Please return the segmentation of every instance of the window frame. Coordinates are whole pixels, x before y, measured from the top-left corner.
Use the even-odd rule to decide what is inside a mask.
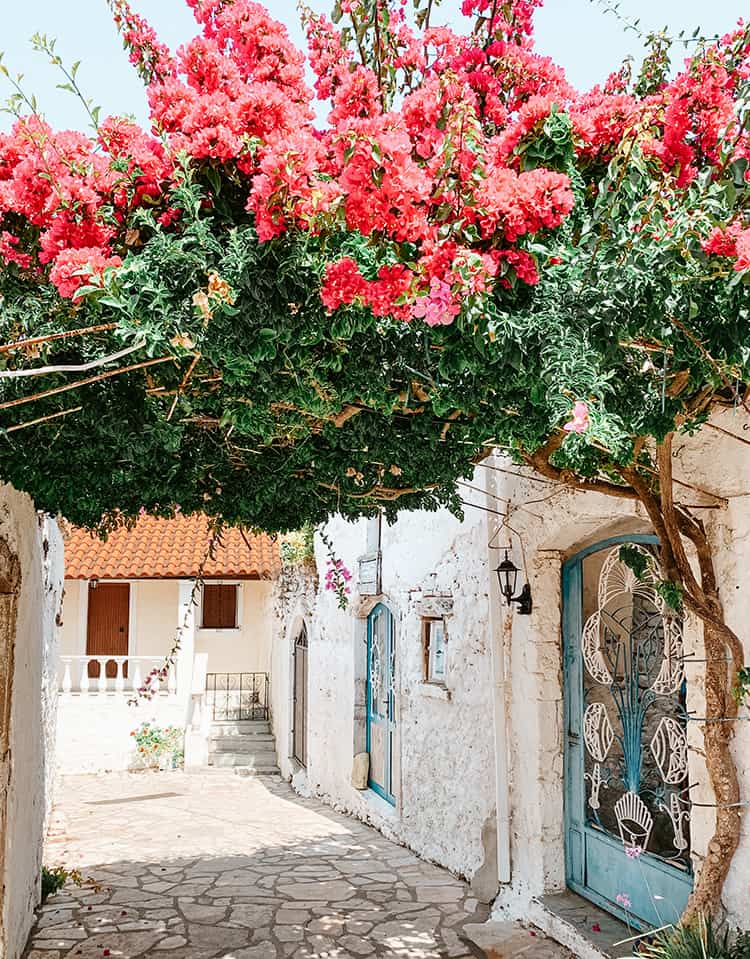
[[[423,655],[423,681],[433,685],[445,687],[448,675],[448,662],[447,658],[448,644],[448,633],[445,617],[441,616],[422,616],[421,626]],[[443,667],[442,674],[438,675],[434,672],[436,650],[433,638],[435,627],[439,625],[442,633]]]
[[[239,631],[242,627],[241,611],[242,607],[242,583],[234,581],[211,580],[203,583],[200,596],[199,622],[198,629],[203,632],[221,633]],[[233,626],[224,626],[206,625],[204,620],[205,612],[205,591],[207,587],[221,587],[234,589],[235,602]]]

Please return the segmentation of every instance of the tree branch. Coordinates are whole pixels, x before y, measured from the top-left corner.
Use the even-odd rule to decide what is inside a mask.
[[[7,379],[46,375],[54,373],[77,372],[83,372],[100,367],[129,355],[143,348],[146,344],[142,341],[134,345],[112,354],[81,364],[61,365],[0,371],[0,379]]]

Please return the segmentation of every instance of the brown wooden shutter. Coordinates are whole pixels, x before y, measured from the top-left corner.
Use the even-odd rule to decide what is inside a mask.
[[[208,629],[220,629],[237,628],[237,585],[205,584],[203,588],[202,621],[202,627]]]

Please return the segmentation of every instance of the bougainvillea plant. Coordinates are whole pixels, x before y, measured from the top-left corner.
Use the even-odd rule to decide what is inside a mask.
[[[407,508],[462,507],[456,485],[491,448],[502,447],[555,482],[642,501],[659,536],[664,590],[703,621],[706,651],[706,757],[717,804],[716,828],[688,910],[714,908],[739,838],[739,789],[729,745],[736,702],[722,662],[743,665],[742,646],[724,621],[707,533],[672,481],[673,435],[698,429],[718,404],[746,406],[750,348],[749,35],[744,26],[717,41],[696,43],[687,62],[670,72],[668,40],[657,36],[638,76],[617,68],[603,86],[576,92],[558,66],[535,51],[531,32],[537,0],[463,0],[464,30],[439,26],[437,1],[339,0],[330,19],[305,12],[314,89],[306,84],[303,57],[264,8],[247,0],[187,0],[198,23],[198,37],[172,53],[123,0],[111,0],[115,21],[148,90],[152,129],[90,110],[90,133],[52,131],[18,80],[10,105],[18,117],[11,133],[0,137],[0,429],[0,475],[33,495],[39,507],[100,530],[140,514],[202,511],[227,522],[273,530],[290,530],[337,513],[352,517]],[[314,98],[328,103],[327,120],[315,121]],[[698,573],[687,562],[686,542],[697,549]],[[54,46],[40,37],[37,44],[57,62]],[[65,82],[76,93],[75,68]]]

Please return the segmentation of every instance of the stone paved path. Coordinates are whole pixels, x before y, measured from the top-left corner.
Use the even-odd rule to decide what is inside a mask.
[[[420,959],[481,955],[460,939],[464,924],[483,920],[485,914],[463,882],[385,839],[381,834],[315,800],[302,800],[279,779],[248,779],[213,771],[199,774],[174,773],[68,777],[62,784],[45,863],[79,869],[102,885],[100,891],[68,885],[42,908],[26,954],[29,959],[88,959],[159,956],[163,959],[284,959],[384,956]]]

